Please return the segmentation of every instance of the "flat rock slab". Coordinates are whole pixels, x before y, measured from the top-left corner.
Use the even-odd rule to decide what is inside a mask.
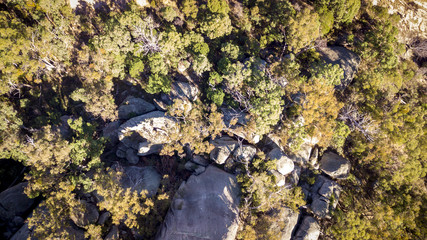
[[[310,216],[305,216],[294,237],[295,240],[317,240],[320,234],[320,226],[317,221],[317,220]]]
[[[28,183],[20,183],[0,193],[0,222],[4,221],[5,222],[11,221],[15,216],[21,216],[27,212],[32,206],[34,202],[34,199],[30,199],[24,192],[24,190]]]
[[[228,173],[214,166],[208,166],[205,172],[197,176],[192,175],[187,181],[182,183],[175,195],[160,231],[156,239],[161,240],[199,240],[204,239],[221,240],[234,240],[236,236],[238,228],[238,218],[239,188],[235,176]]]

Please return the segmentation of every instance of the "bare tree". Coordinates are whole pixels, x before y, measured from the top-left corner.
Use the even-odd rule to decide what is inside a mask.
[[[347,123],[352,131],[356,130],[362,133],[369,141],[373,141],[374,137],[375,134],[378,133],[378,127],[369,115],[361,113],[355,106],[349,105],[341,109],[341,112],[339,116],[339,119]]]
[[[134,34],[136,35],[135,42],[139,44],[139,48],[138,52],[143,52],[144,54],[145,55],[149,53],[161,52],[161,47],[159,43],[159,38],[157,34],[156,34],[154,30],[157,26],[157,24],[156,24],[151,16],[150,16],[145,19],[145,23],[147,23],[143,26],[139,25],[140,26],[134,26]]]

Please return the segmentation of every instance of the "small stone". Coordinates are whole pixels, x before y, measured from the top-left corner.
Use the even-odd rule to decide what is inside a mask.
[[[118,240],[120,238],[119,234],[119,230],[117,226],[115,225],[113,225],[110,230],[106,237],[105,236],[104,240]]]

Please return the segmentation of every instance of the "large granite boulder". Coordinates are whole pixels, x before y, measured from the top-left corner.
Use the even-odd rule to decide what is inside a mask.
[[[273,214],[275,219],[280,219],[280,221],[276,221],[272,223],[269,227],[269,232],[275,233],[277,237],[277,239],[284,240],[290,240],[294,229],[298,221],[299,215],[300,214],[287,207],[284,207],[279,210],[281,211],[274,210]]]
[[[122,103],[118,108],[118,115],[119,119],[123,119],[126,120],[131,118],[137,116],[153,111],[156,109],[154,105],[140,98],[137,98],[132,96],[128,96]]]
[[[360,57],[355,53],[343,47],[337,46],[321,48],[320,47],[319,51],[322,56],[322,58],[326,63],[331,64],[338,64],[343,69],[344,73],[344,77],[340,85],[336,86],[336,88],[341,90],[350,84],[354,76],[357,71],[360,61]]]
[[[325,152],[327,153],[324,153],[320,162],[320,169],[326,174],[333,178],[338,179],[343,179],[347,178],[350,171],[351,166],[350,162],[346,159],[334,153],[330,152]]]
[[[234,151],[239,145],[238,142],[231,138],[226,136],[220,138],[218,138],[210,142],[215,146],[214,150],[211,151],[210,155],[210,159],[216,163],[219,164],[224,164],[228,158]]]
[[[234,158],[239,161],[249,163],[255,157],[257,150],[254,146],[248,145],[241,145],[243,146],[238,146],[235,150],[233,154]]]
[[[320,234],[320,226],[317,221],[317,220],[310,216],[305,216],[295,235],[293,239],[296,240],[317,240]]]
[[[168,240],[213,239],[234,240],[238,229],[238,217],[239,189],[235,176],[213,166],[208,166],[206,171],[198,176],[192,175],[187,181],[182,183],[175,195],[160,231],[156,238],[159,240]]]
[[[20,183],[0,193],[0,222],[8,222],[12,220],[16,216],[23,216],[26,212],[30,210],[34,203],[34,199],[29,198],[24,192],[24,190],[28,183]]]
[[[140,193],[144,190],[148,191],[147,196],[150,197],[155,195],[160,185],[161,177],[159,173],[152,167],[144,167],[130,166],[124,167],[116,165],[112,167],[117,171],[123,172],[123,174],[120,180],[123,188],[131,188],[132,191],[136,191]]]
[[[137,117],[131,118],[120,126],[118,130],[118,135],[119,139],[126,147],[138,150],[138,155],[142,156],[160,152],[163,144],[169,142],[169,134],[176,134],[178,130],[176,123],[173,118],[166,116],[164,112],[159,111],[155,111]]]
[[[291,158],[290,158],[282,152],[279,148],[274,148],[276,149],[271,150],[268,155],[268,158],[272,160],[276,160],[277,167],[277,171],[283,175],[286,175],[290,173],[294,170],[294,163]]]
[[[87,203],[86,201],[82,200],[80,205],[73,209],[70,213],[70,217],[73,222],[78,226],[83,228],[88,225],[96,223],[99,217],[99,213],[97,207],[93,204]]]

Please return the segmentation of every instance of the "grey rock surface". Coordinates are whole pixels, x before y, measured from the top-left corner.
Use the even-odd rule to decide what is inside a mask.
[[[233,154],[237,161],[249,163],[253,159],[256,154],[257,150],[254,146],[248,145],[242,145],[241,147],[239,146],[236,148]]]
[[[146,167],[128,166],[126,167],[114,166],[115,170],[123,172],[123,175],[121,179],[121,183],[124,188],[131,188],[132,191],[136,191],[140,194],[144,189],[148,192],[147,196],[150,197],[156,194],[160,184],[161,178],[160,174],[152,167]]]
[[[344,73],[344,78],[341,82],[341,84],[335,87],[341,90],[350,84],[354,76],[357,71],[360,61],[360,57],[355,53],[343,47],[334,46],[332,47],[321,48],[319,51],[322,56],[322,59],[326,61],[326,63],[334,64],[338,64],[343,69]]]
[[[130,119],[124,123],[119,127],[118,134],[119,140],[126,146],[138,150],[140,143],[148,142],[147,146],[152,145],[159,144],[163,144],[169,141],[169,134],[177,133],[177,126],[175,121],[170,117],[166,116],[164,112],[158,111],[154,111],[149,113]]]
[[[225,162],[238,146],[238,142],[233,139],[229,137],[224,136],[224,137],[219,138],[212,141],[210,142],[215,146],[214,150],[211,151],[210,155],[210,159],[216,163],[219,164],[224,164]]]
[[[117,226],[115,225],[113,225],[107,235],[104,239],[105,240],[116,240],[120,239],[119,230]]]
[[[210,160],[200,155],[194,155],[192,159],[192,163],[193,162],[205,167],[209,165],[210,164]]]
[[[343,179],[347,178],[350,171],[351,166],[350,162],[346,159],[334,153],[330,152],[325,152],[327,153],[324,153],[320,162],[320,169],[326,174],[333,178],[339,179]]]
[[[99,217],[99,218],[97,222],[97,224],[102,225],[111,217],[111,214],[109,212],[106,212],[102,213]]]
[[[273,233],[276,233],[276,236],[281,240],[290,240],[292,236],[292,234],[298,221],[299,216],[299,212],[296,212],[291,209],[287,207],[283,207],[279,212],[275,213],[275,214],[279,215],[275,218],[282,220],[281,221],[273,222],[269,227],[269,231]]]
[[[134,96],[128,96],[122,103],[118,108],[118,115],[119,119],[121,119],[126,120],[131,118],[137,116],[153,111],[156,109],[154,105],[140,98],[132,97]]]
[[[119,141],[118,136],[118,129],[120,125],[119,121],[114,121],[109,123],[103,128],[102,132],[102,136],[108,139],[110,144],[112,145],[116,145]]]
[[[235,176],[213,166],[208,166],[205,172],[197,176],[192,175],[187,181],[182,183],[175,195],[160,231],[156,238],[158,240],[168,240],[213,239],[234,240],[238,229],[238,217],[239,189]]]
[[[70,215],[71,220],[78,226],[80,227],[84,227],[90,224],[92,224],[96,223],[99,217],[99,213],[97,207],[93,204],[87,203],[86,201],[82,200],[81,202],[81,206],[75,208],[75,209],[71,210]]]
[[[34,203],[34,200],[29,198],[24,192],[24,190],[28,183],[20,183],[7,189],[0,193],[0,221],[7,222],[13,220],[17,216],[22,216],[31,208]]]
[[[295,240],[317,240],[320,234],[320,226],[317,221],[317,220],[310,216],[305,216],[294,237]]]
[[[268,155],[268,158],[272,160],[276,160],[277,162],[277,171],[283,175],[286,175],[290,173],[294,170],[294,162],[288,156],[284,154],[280,148],[276,148],[272,150],[271,150]]]
[[[331,217],[330,216],[331,211],[336,207],[342,188],[337,183],[330,179],[326,177],[319,175],[311,189],[310,195],[312,199],[312,204],[311,202],[310,207],[314,214],[321,218]]]
[[[139,158],[137,154],[137,151],[131,148],[128,148],[126,151],[126,157],[127,161],[131,164],[137,164],[139,162]]]

